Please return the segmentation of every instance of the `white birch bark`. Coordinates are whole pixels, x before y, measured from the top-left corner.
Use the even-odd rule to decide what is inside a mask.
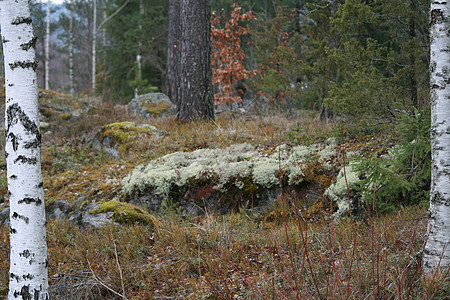
[[[423,258],[423,264],[425,271],[429,271],[439,266],[444,267],[450,264],[450,139],[450,22],[450,2],[431,0],[430,29],[430,77],[431,123],[432,171],[430,205],[428,226],[429,234]]]
[[[5,153],[7,164],[7,171],[8,191],[10,207],[10,259],[9,290],[8,299],[36,299],[41,300],[48,299],[48,270],[45,221],[44,199],[40,156],[41,136],[39,131],[38,108],[38,96],[36,70],[37,66],[35,55],[36,38],[33,33],[28,0],[2,0],[0,4],[0,24],[3,37],[2,41],[4,54],[6,98],[5,113],[5,132],[6,136]]]
[[[47,4],[46,19],[46,25],[45,46],[45,87],[44,85],[45,90],[49,90],[49,62],[50,42],[50,0],[48,0]]]
[[[74,4],[74,0],[71,0],[70,5],[70,9],[69,30],[69,81],[70,95],[73,96],[74,94],[74,88],[73,67],[73,24]]]
[[[96,22],[97,24],[96,18],[97,20],[97,9],[96,0],[93,0],[93,23],[92,27],[93,29],[92,50],[92,75],[91,90],[91,94],[95,94],[96,78],[96,43],[97,27]]]
[[[137,74],[136,79],[138,80],[138,84],[139,86],[141,79],[142,81],[142,70],[141,59],[142,61],[141,53],[142,43],[140,39],[140,37],[138,43],[138,48],[136,58],[136,62]],[[144,14],[144,9],[143,2],[144,1],[140,0],[140,16],[142,17]],[[135,98],[137,98],[139,94],[139,90],[138,86],[136,86],[135,91]],[[137,26],[139,26],[139,32],[141,35],[142,31],[142,25],[141,23]]]

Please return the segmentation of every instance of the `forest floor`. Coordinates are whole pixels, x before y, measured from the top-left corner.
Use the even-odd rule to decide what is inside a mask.
[[[157,221],[154,226],[137,224],[109,225],[99,229],[80,227],[66,220],[49,220],[47,229],[51,299],[420,299],[446,299],[450,293],[450,279],[448,270],[427,275],[422,272],[420,254],[426,241],[427,211],[422,207],[398,207],[396,212],[387,214],[368,207],[369,214],[363,219],[337,218],[331,213],[332,203],[322,195],[325,187],[319,187],[314,205],[302,203],[302,197],[281,191],[274,204],[262,210],[241,208],[224,215],[209,211],[200,216],[180,215],[175,202],[153,215]],[[219,114],[215,122],[179,123],[173,118],[145,120],[131,116],[123,106],[101,103],[92,99],[73,99],[63,95],[53,94],[41,101],[41,112],[49,123],[43,134],[42,163],[46,201],[64,200],[70,203],[81,198],[94,202],[108,201],[121,195],[121,181],[136,166],[166,154],[178,151],[192,151],[202,148],[224,148],[234,144],[247,143],[266,149],[274,149],[281,144],[308,145],[334,137],[339,141],[339,155],[335,163],[342,165],[345,152],[350,149],[364,155],[369,152],[386,151],[395,141],[395,132],[388,126],[376,129],[337,122],[319,122],[314,112],[301,112],[289,115],[281,113],[250,115],[230,112]],[[158,143],[140,138],[117,159],[91,147],[92,139],[103,125],[125,121],[149,124],[164,132]],[[9,262],[8,225],[0,225],[0,299],[7,294]],[[3,156],[0,161],[0,190],[1,196],[0,211],[8,205],[5,160]],[[329,178],[332,183],[337,173],[330,172]]]

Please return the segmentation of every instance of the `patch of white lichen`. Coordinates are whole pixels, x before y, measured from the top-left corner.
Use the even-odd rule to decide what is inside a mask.
[[[344,168],[341,169],[336,178],[336,182],[328,187],[325,192],[324,195],[329,197],[331,199],[337,204],[338,208],[336,215],[343,215],[349,212],[349,208],[349,198],[348,200],[349,191],[360,181],[358,173],[354,171],[354,168],[350,162],[345,168],[345,174],[344,172]]]
[[[152,161],[147,164],[138,166],[123,181],[123,190],[125,194],[130,196],[136,193],[152,192],[160,196],[167,197],[173,188],[177,186],[181,187],[193,182],[201,180],[208,180],[215,184],[214,189],[221,192],[226,192],[231,183],[241,190],[245,187],[243,180],[254,183],[259,187],[267,189],[278,185],[280,180],[279,176],[280,172],[287,177],[290,185],[299,184],[303,179],[303,169],[311,160],[324,161],[336,155],[336,144],[328,141],[326,145],[318,145],[290,147],[282,145],[271,151],[258,149],[250,144],[243,144],[233,145],[225,149],[201,149],[191,152],[178,152],[166,155]]]

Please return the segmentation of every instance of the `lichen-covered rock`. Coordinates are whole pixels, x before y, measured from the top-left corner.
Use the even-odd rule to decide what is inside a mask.
[[[345,174],[344,172],[344,168],[342,168],[336,178],[336,182],[328,187],[325,192],[324,195],[330,198],[336,203],[338,208],[336,212],[336,216],[341,216],[348,215],[349,211],[349,193],[350,195],[350,202],[353,207],[353,202],[357,201],[360,199],[355,199],[356,195],[354,188],[360,181],[358,173],[354,171],[352,164],[350,164],[345,167]]]
[[[127,153],[130,148],[133,147],[137,140],[141,138],[152,141],[157,141],[161,136],[161,132],[154,126],[146,124],[138,124],[131,122],[118,122],[103,126],[100,130],[94,137],[92,144],[94,148],[101,150],[110,155],[117,158],[122,154]]]
[[[147,212],[141,208],[132,204],[118,201],[114,200],[105,202],[101,203],[99,207],[88,212],[93,215],[98,215],[104,213],[110,213],[113,221],[124,224],[137,223],[148,225],[154,227],[155,223],[155,219]]]
[[[133,112],[137,116],[144,118],[155,118],[164,116],[173,112],[176,106],[173,104],[168,96],[162,93],[148,93],[150,94],[141,95],[133,99],[128,105],[129,110]]]
[[[322,158],[316,153],[324,149],[325,145],[299,146],[290,148],[285,145],[281,145],[272,151],[260,150],[249,144],[230,145],[227,149],[201,149],[191,152],[178,152],[166,155],[154,160],[147,164],[138,166],[123,181],[123,191],[129,200],[146,206],[157,211],[163,201],[170,199],[180,203],[187,203],[191,200],[204,204],[205,202],[214,203],[215,208],[221,205],[227,205],[238,202],[245,203],[251,201],[256,204],[274,201],[267,196],[274,194],[269,191],[278,187],[281,179],[284,184],[292,186],[299,185],[304,179],[303,169],[312,162]]]

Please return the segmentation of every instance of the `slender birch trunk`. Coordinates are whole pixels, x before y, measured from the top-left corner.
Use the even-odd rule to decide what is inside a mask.
[[[47,4],[46,19],[46,25],[45,46],[45,87],[44,85],[45,90],[49,90],[49,64],[50,34],[50,4],[51,4],[50,0],[48,0]]]
[[[450,51],[450,30],[450,2],[431,0],[430,33],[430,81],[431,115],[431,152],[432,158],[431,191],[428,226],[429,234],[423,258],[423,266],[426,271],[430,271],[438,266],[445,267],[450,265],[450,146]]]
[[[74,0],[71,0],[70,5],[70,9],[69,30],[69,79],[70,95],[73,96],[74,94],[74,88],[73,67],[73,24],[74,4]]]
[[[10,210],[10,259],[9,290],[8,299],[36,299],[40,300],[49,299],[48,290],[48,268],[46,238],[44,200],[40,155],[41,137],[39,130],[38,109],[38,95],[36,71],[37,65],[35,54],[36,38],[33,33],[28,0],[2,0],[0,4],[0,22],[3,39],[3,45],[5,68],[6,101],[5,108],[5,132],[6,136],[5,153],[7,164],[7,175]]]
[[[142,79],[142,70],[141,59],[142,61],[141,52],[142,43],[139,37],[138,44],[138,48],[136,58],[136,65],[137,71],[136,69],[137,75],[136,77],[138,85],[135,88],[135,92],[134,94],[135,98],[138,97],[139,93],[139,85]],[[143,0],[140,0],[140,13],[141,19],[144,14],[144,11]],[[139,31],[141,37],[142,35],[142,26],[141,21],[139,25]]]
[[[97,20],[96,22],[97,16],[97,9],[96,0],[93,0],[93,22],[92,26],[93,30],[92,49],[92,75],[91,90],[91,94],[95,94],[96,80],[96,40],[97,30],[96,26]]]

